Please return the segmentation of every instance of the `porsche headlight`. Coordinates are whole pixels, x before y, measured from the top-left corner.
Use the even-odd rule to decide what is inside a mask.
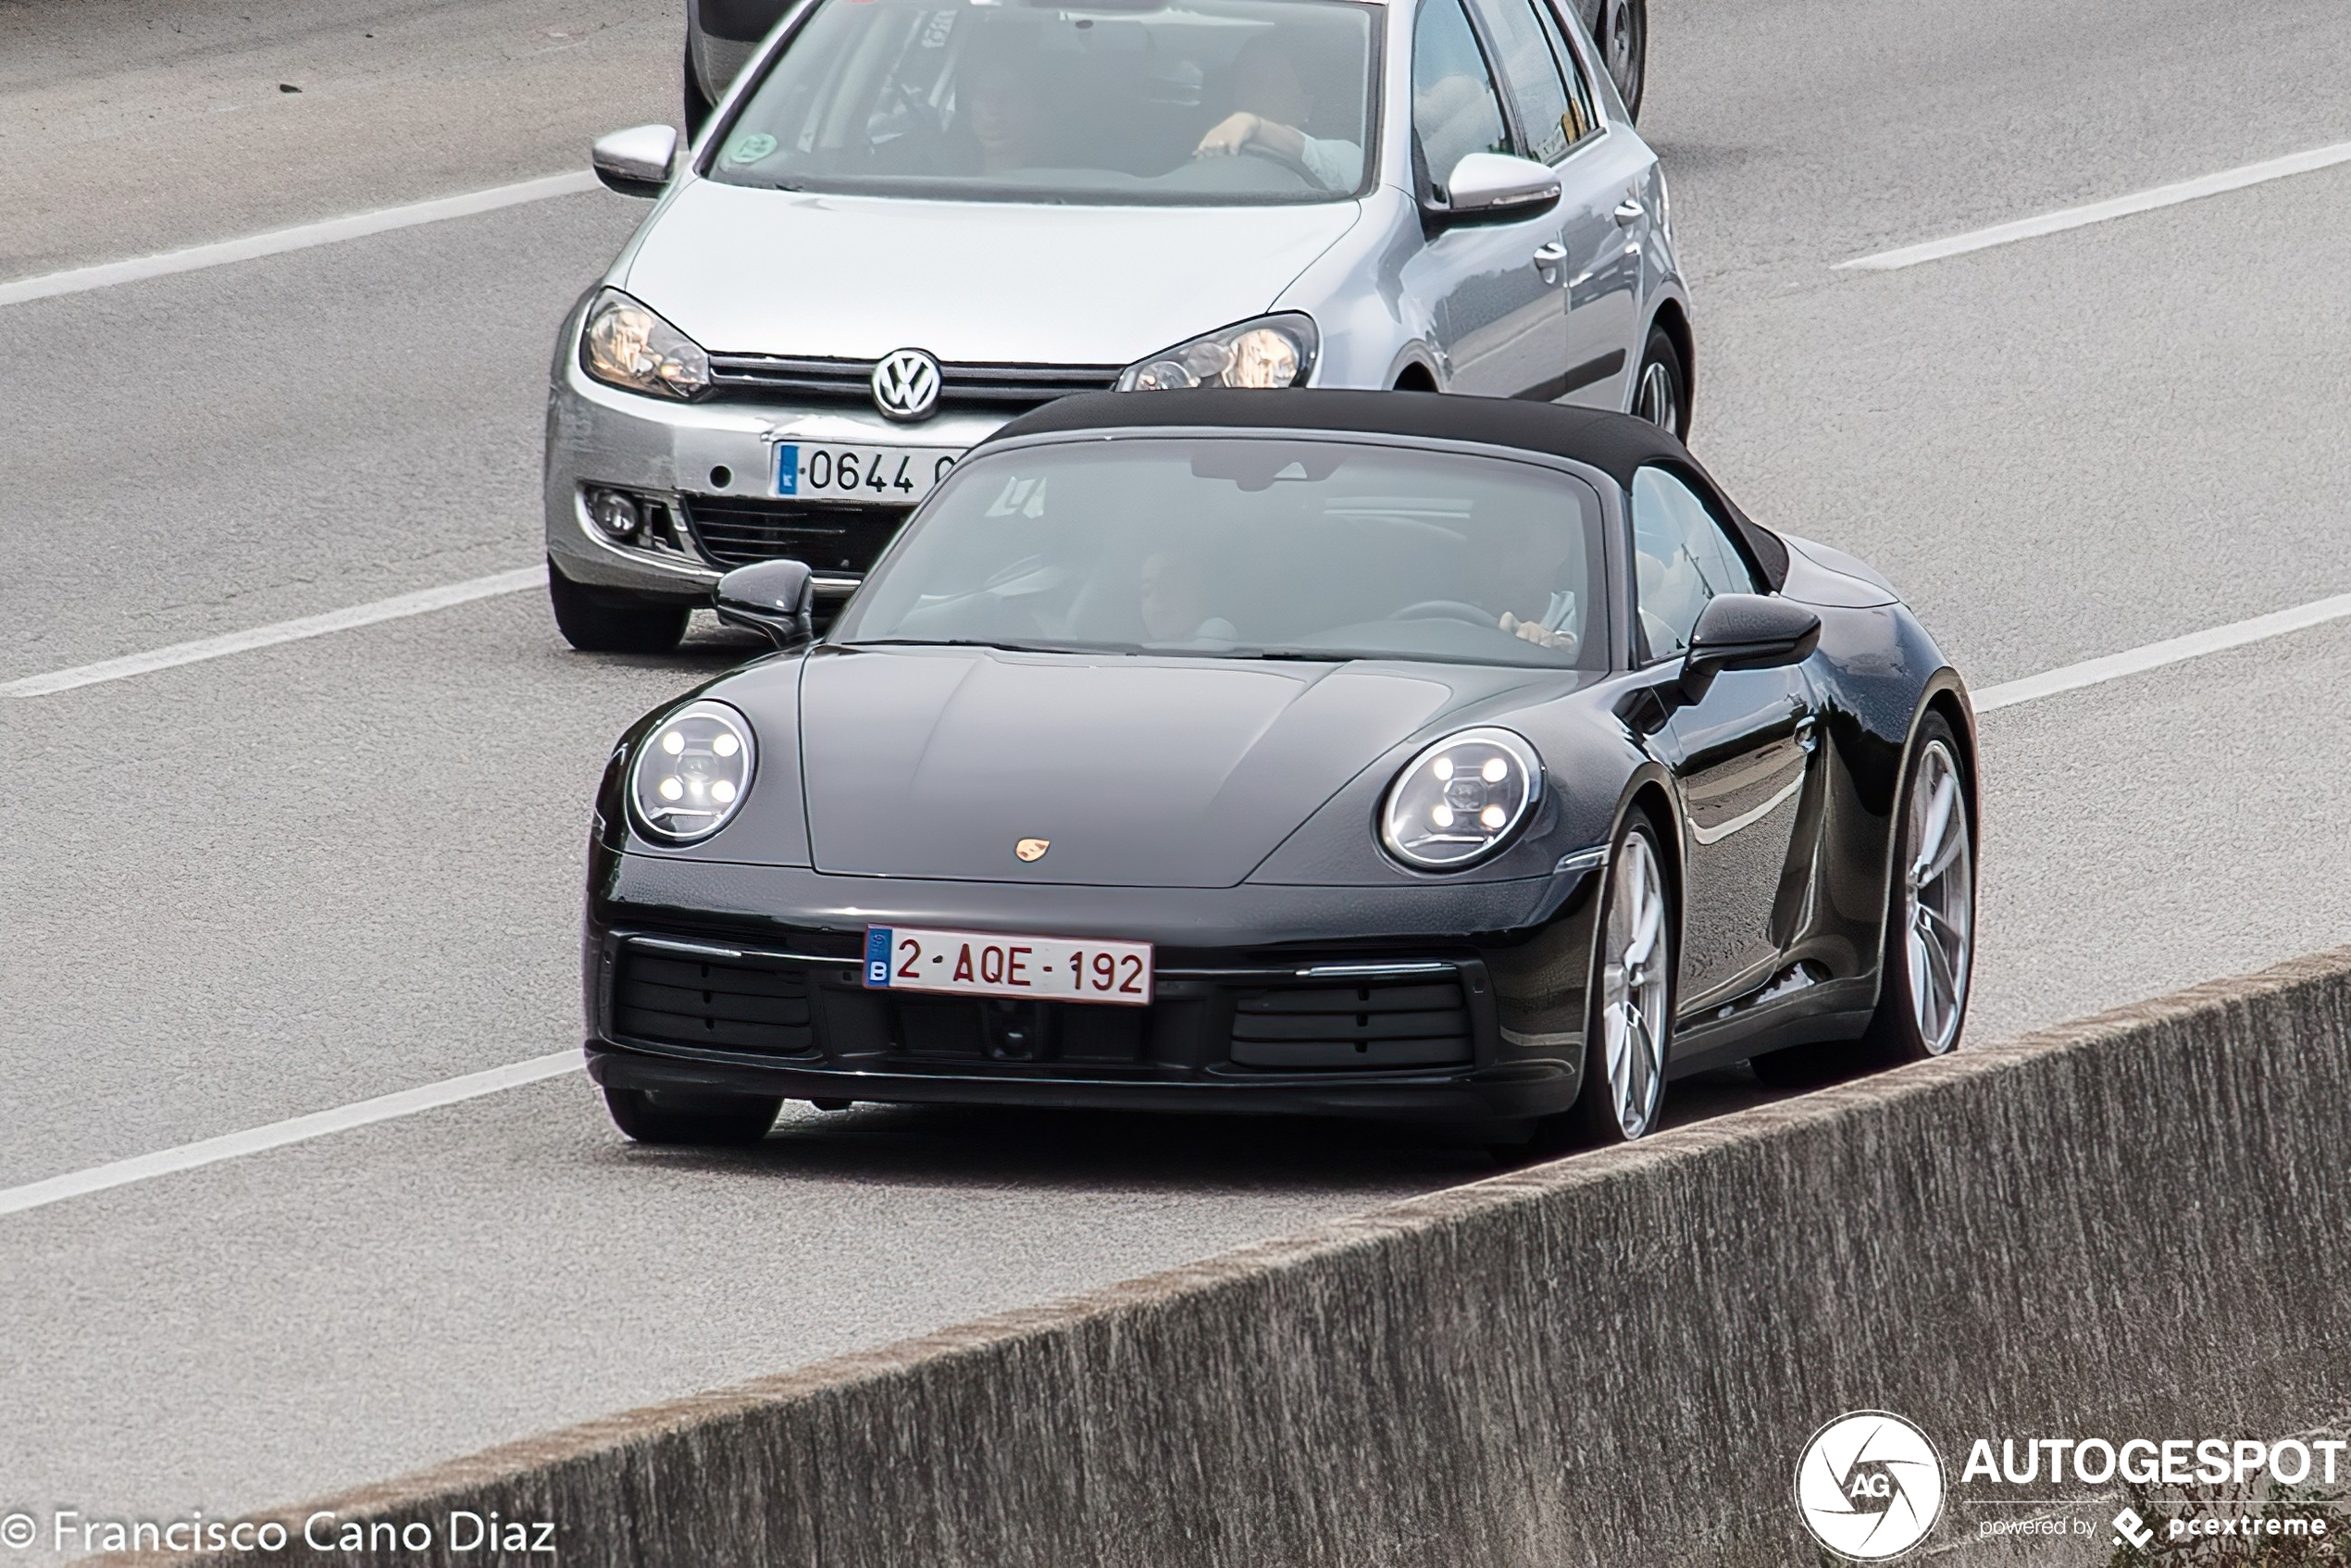
[[[1274,388],[1303,384],[1312,369],[1320,340],[1311,317],[1294,313],[1271,316],[1239,323],[1176,346],[1128,367],[1118,379],[1115,391],[1139,392],[1211,387]]]
[[[679,844],[698,841],[716,832],[739,809],[751,786],[755,765],[753,731],[747,720],[729,705],[706,699],[695,701],[671,714],[647,734],[630,768],[629,803],[638,827],[655,840]]]
[[[711,384],[709,358],[702,347],[637,300],[608,288],[598,295],[585,317],[579,349],[582,367],[595,380],[627,390],[678,399],[693,398]]]
[[[1417,754],[1390,786],[1379,820],[1383,845],[1396,859],[1415,869],[1437,871],[1463,868],[1497,853],[1524,824],[1540,796],[1543,771],[1531,745],[1517,734],[1497,728],[1467,728],[1439,740]]]

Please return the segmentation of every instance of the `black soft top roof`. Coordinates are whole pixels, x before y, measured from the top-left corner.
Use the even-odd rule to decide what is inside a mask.
[[[1775,588],[1785,582],[1786,548],[1775,535],[1747,518],[1670,432],[1633,416],[1535,401],[1404,391],[1202,389],[1140,393],[1088,392],[1062,399],[1009,421],[990,440],[1078,430],[1213,427],[1377,434],[1478,443],[1558,456],[1587,464],[1629,489],[1636,469],[1651,463],[1672,466],[1695,483],[1739,529],[1758,565]]]

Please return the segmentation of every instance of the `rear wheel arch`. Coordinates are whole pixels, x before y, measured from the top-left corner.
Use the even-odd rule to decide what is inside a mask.
[[[1980,785],[1976,740],[1972,715],[1956,680],[1932,688],[1922,708],[1921,718],[1928,712],[1939,713],[1948,724],[1959,753],[1964,796],[1972,825],[1980,837]]]
[[[1880,869],[1878,952],[1883,956],[1886,936],[1885,923],[1892,908],[1896,879],[1900,873],[1903,793],[1915,764],[1919,736],[1929,715],[1940,716],[1949,728],[1959,755],[1962,795],[1971,832],[1980,852],[1982,830],[1976,738],[1972,712],[1956,672],[1946,666],[1928,680],[1919,698],[1902,743],[1886,818]],[[1885,977],[1882,961],[1876,970],[1881,991]]]

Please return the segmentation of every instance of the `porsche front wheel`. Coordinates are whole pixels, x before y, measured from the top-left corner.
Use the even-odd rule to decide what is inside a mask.
[[[1669,897],[1654,830],[1645,816],[1634,815],[1622,826],[1609,863],[1591,974],[1583,1089],[1572,1114],[1583,1141],[1604,1144],[1630,1141],[1656,1130],[1661,1119],[1671,1033],[1675,958]]]
[[[648,1144],[720,1146],[757,1144],[765,1138],[782,1106],[780,1098],[683,1090],[607,1088],[603,1091],[608,1112],[616,1126],[632,1140]]]

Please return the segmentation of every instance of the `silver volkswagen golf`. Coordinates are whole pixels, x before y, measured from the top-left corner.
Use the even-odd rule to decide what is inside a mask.
[[[609,186],[659,201],[609,271],[565,323],[553,374],[544,477],[551,595],[561,631],[582,649],[653,652],[673,644],[721,571],[767,558],[807,560],[823,595],[845,595],[959,454],[1015,414],[1071,392],[1221,386],[1406,387],[1553,400],[1632,411],[1686,434],[1693,359],[1687,300],[1673,250],[1664,180],[1566,0],[801,0],[768,36],[685,158],[665,125],[618,132],[597,144],[595,165]]]

